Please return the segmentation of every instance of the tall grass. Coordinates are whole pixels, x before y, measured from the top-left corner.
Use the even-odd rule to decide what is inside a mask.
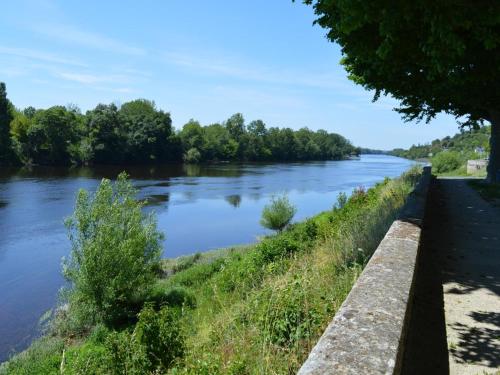
[[[396,180],[387,179],[368,190],[357,188],[346,202],[342,196],[333,209],[291,226],[283,232],[266,238],[256,245],[226,252],[224,256],[210,256],[211,261],[204,261],[203,255],[182,260],[173,272],[167,272],[168,276],[158,279],[152,290],[150,301],[179,306],[179,324],[184,338],[184,358],[174,361],[167,373],[174,374],[287,374],[296,372],[349,292],[367,261],[399,212],[422,172],[415,167]],[[62,348],[66,348],[67,354],[63,362],[67,373],[82,373],[84,363],[87,374],[110,358],[106,353],[105,336],[116,333],[99,333],[100,340],[90,337],[79,343],[58,341],[53,350],[44,355],[52,361],[42,363],[39,349],[36,345],[0,369],[0,373],[49,373],[47,366],[58,372],[62,357]]]

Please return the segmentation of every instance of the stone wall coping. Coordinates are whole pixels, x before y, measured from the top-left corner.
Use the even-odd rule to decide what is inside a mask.
[[[421,227],[424,215],[426,199],[431,176],[431,167],[424,167],[424,171],[421,179],[409,197],[398,219],[393,223],[342,305],[299,371],[300,375],[320,374],[324,375],[335,374],[400,374],[407,326],[409,319],[418,253],[421,237]]]

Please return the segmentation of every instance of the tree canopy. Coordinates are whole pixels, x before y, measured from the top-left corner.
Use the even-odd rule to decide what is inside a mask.
[[[157,108],[154,102],[140,99],[125,103],[119,107],[114,104],[99,104],[84,114],[75,106],[56,106],[45,109],[27,108],[23,110],[15,109],[7,98],[4,84],[0,88],[0,163],[15,163],[48,165],[81,164],[104,164],[181,162],[196,163],[211,161],[293,161],[342,159],[358,151],[350,142],[340,135],[320,130],[316,132],[305,128],[296,131],[289,128],[267,128],[263,120],[256,120],[247,124],[241,113],[236,113],[224,122],[204,126],[195,120],[190,120],[178,132],[173,128],[170,114]]]
[[[305,0],[306,4],[313,5],[317,18],[316,22],[327,30],[328,39],[339,44],[343,55],[342,63],[353,81],[376,93],[374,99],[389,94],[401,102],[401,106],[397,110],[407,120],[430,120],[441,111],[455,116],[464,125],[476,126],[486,120],[492,124],[491,149],[489,172],[489,179],[493,181],[499,178],[500,162],[500,90],[498,84],[500,77],[500,2],[493,0],[467,1],[452,2],[443,0],[432,1],[410,0],[394,2],[381,1]]]

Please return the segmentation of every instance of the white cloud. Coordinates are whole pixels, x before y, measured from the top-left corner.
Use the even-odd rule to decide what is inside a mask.
[[[285,70],[277,68],[264,67],[254,64],[250,66],[248,63],[243,63],[236,59],[216,57],[211,58],[202,56],[172,52],[163,54],[163,58],[165,62],[193,71],[199,74],[208,74],[225,76],[245,80],[268,83],[310,87],[317,88],[341,90],[350,90],[352,87],[352,83],[348,82],[344,74],[325,72],[312,73],[308,72]]]
[[[3,46],[0,46],[0,54],[13,56],[42,61],[66,65],[83,66],[81,67],[87,66],[81,62],[77,60],[69,59],[53,54],[37,50],[30,49],[24,48],[15,48]]]
[[[70,25],[45,24],[37,26],[33,29],[38,33],[46,36],[55,39],[74,45],[75,44],[81,46],[117,53],[140,56],[146,53],[144,49],[136,47],[115,39],[96,33],[82,30]]]

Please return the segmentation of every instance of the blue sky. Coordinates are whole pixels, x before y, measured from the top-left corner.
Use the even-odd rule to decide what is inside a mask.
[[[339,62],[341,56],[339,47],[327,41],[321,28],[313,25],[314,15],[311,8],[290,0],[259,0],[247,1],[207,0],[84,1],[18,0],[3,3],[0,15],[0,81],[6,81],[9,97],[17,107],[33,106],[43,108],[58,104],[76,104],[84,111],[100,103],[123,102],[138,98],[154,99],[158,107],[171,113],[175,127],[179,128],[192,117],[204,124],[222,121],[237,112],[243,113],[247,121],[261,118],[269,126],[288,126],[295,129],[305,126],[315,130],[321,128],[344,135],[356,145],[384,149],[409,146],[456,133],[457,125],[452,117],[442,115],[429,124],[405,124],[392,109],[398,103],[389,97],[372,104],[372,94],[349,81]]]

